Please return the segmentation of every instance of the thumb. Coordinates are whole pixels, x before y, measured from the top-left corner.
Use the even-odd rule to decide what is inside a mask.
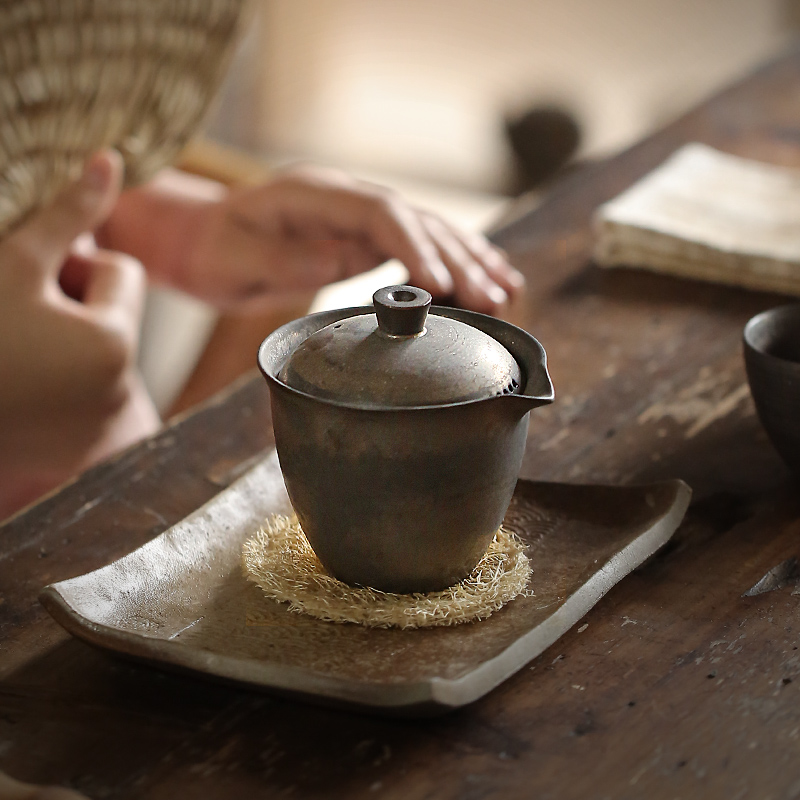
[[[82,304],[87,312],[121,334],[131,353],[136,351],[146,291],[146,274],[141,262],[126,254],[104,250],[99,250],[91,256],[81,257],[88,272]]]
[[[112,150],[104,150],[95,154],[86,162],[81,178],[62,191],[51,204],[36,214],[20,228],[8,237],[6,241],[18,253],[25,253],[33,268],[37,268],[43,274],[57,274],[67,255],[73,241],[81,234],[96,229],[110,214],[122,189],[123,163],[119,153]]]

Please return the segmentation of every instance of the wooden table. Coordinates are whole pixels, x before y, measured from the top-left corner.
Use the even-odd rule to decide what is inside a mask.
[[[604,598],[577,628],[483,700],[439,720],[399,721],[324,709],[123,662],[68,637],[35,600],[42,585],[102,566],[150,539],[218,492],[272,443],[266,389],[255,375],[154,438],[91,471],[0,529],[0,766],[21,779],[70,785],[95,798],[244,798],[276,796],[359,798],[791,798],[800,795],[800,599],[789,587],[752,597],[741,595],[771,568],[800,552],[800,501],[797,488],[768,443],[754,415],[742,365],[741,330],[749,316],[786,299],[628,271],[602,272],[590,263],[592,210],[692,139],[765,161],[800,167],[800,54],[794,52],[726,91],[621,156],[578,172],[557,186],[543,206],[497,236],[531,281],[524,323],[547,347],[558,396],[557,404],[537,412],[522,474],[535,479],[621,483],[683,477],[696,492],[690,512],[673,542]]]

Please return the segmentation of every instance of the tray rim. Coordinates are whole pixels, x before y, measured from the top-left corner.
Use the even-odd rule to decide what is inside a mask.
[[[302,696],[318,701],[359,706],[388,712],[432,708],[442,711],[455,709],[473,702],[492,690],[552,645],[592,608],[615,585],[667,542],[679,525],[689,505],[692,493],[690,487],[679,479],[621,486],[605,484],[568,484],[578,489],[587,487],[619,489],[671,488],[672,497],[665,511],[629,544],[617,552],[574,592],[546,620],[513,641],[499,653],[456,679],[435,678],[407,683],[381,683],[351,680],[332,676],[299,667],[257,662],[251,659],[228,656],[142,632],[129,631],[93,621],[72,605],[64,593],[107,567],[133,555],[179,526],[189,524],[218,502],[221,495],[228,492],[262,466],[262,462],[219,494],[148,542],[109,564],[74,577],[50,584],[41,590],[39,600],[52,617],[73,636],[102,649],[164,668],[178,668],[205,677],[222,679],[260,689]]]

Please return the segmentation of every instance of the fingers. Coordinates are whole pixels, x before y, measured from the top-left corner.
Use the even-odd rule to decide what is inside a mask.
[[[467,231],[452,229],[453,234],[458,236],[467,250],[488,274],[493,281],[503,289],[510,298],[517,296],[525,287],[525,277],[509,263],[507,253],[500,248],[495,246],[482,235]]]
[[[71,260],[79,262],[84,278],[81,301],[85,312],[122,335],[126,344],[133,353],[136,349],[146,290],[146,280],[144,268],[139,261],[125,254],[104,250],[97,250],[93,255],[73,255]]]
[[[497,313],[508,302],[508,295],[487,273],[482,265],[459,237],[439,219],[433,216],[425,216],[425,224],[433,240],[440,249],[443,259],[451,274],[455,285],[454,298],[459,305],[485,313]],[[412,283],[414,279],[413,273],[411,279]]]
[[[220,206],[224,211],[195,238],[203,244],[193,247],[189,270],[203,294],[213,291],[212,302],[249,300],[269,292],[314,289],[372,268],[393,257],[403,262],[409,272],[410,282],[433,293],[434,297],[453,296],[460,306],[490,314],[499,313],[524,285],[523,277],[509,265],[503,253],[478,234],[461,233],[438,217],[414,209],[392,191],[353,179],[343,173],[314,167],[289,170],[265,186],[232,192]],[[213,269],[222,261],[226,267]]]
[[[429,236],[422,221],[410,207],[391,197],[387,199],[380,198],[371,210],[371,224],[368,232],[377,246],[382,249],[386,256],[398,258],[404,263],[409,272],[411,282],[429,291],[435,296],[448,295],[456,289],[455,276],[442,259],[443,252]]]
[[[448,294],[453,291],[453,281],[435,246],[416,212],[393,193],[330,171],[304,169],[286,174],[272,183],[274,210],[288,232],[301,237],[327,236],[356,239],[366,242],[385,259],[396,257],[404,263],[419,285],[437,295]]]
[[[57,274],[74,240],[82,234],[96,228],[109,216],[121,189],[123,169],[121,156],[116,151],[106,150],[95,154],[86,164],[81,178],[69,186],[48,206],[37,213],[3,242],[0,255],[28,270],[40,278]]]
[[[504,252],[493,245],[480,234],[456,229],[434,214],[423,214],[426,226],[443,255],[443,259],[453,275],[456,287],[454,298],[459,306],[491,314],[499,313],[523,291],[525,284],[524,276],[511,266]]]
[[[342,173],[314,168],[295,170],[278,180],[279,213],[285,229],[299,238],[312,239],[327,235],[347,237],[377,254],[377,263],[390,258],[399,258],[408,269],[411,283],[426,289],[436,296],[453,295],[457,303],[467,308],[492,314],[499,313],[524,286],[524,278],[508,262],[503,252],[493,246],[481,234],[460,232],[435,215],[415,210],[391,191],[352,179]],[[356,266],[346,269],[349,275],[361,267],[369,268],[377,264],[350,254]]]

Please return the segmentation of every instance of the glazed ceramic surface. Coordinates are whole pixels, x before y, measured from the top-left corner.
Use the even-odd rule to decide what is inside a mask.
[[[792,304],[763,312],[750,320],[744,329],[744,342],[745,358],[748,379],[759,417],[774,446],[795,474],[800,475],[800,304]]]

